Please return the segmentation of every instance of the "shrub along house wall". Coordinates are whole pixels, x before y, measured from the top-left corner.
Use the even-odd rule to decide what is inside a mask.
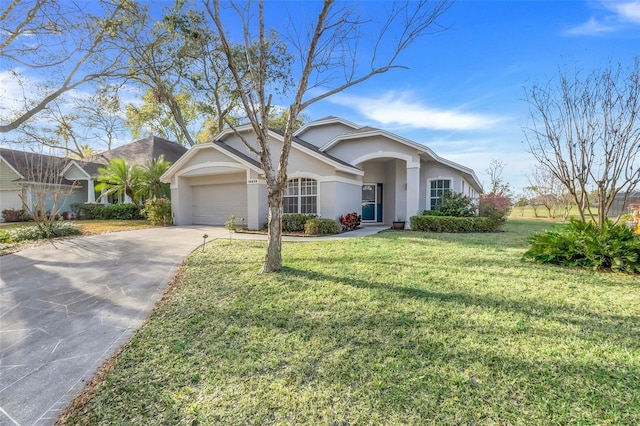
[[[487,217],[464,217],[442,216],[433,216],[421,215],[421,216],[411,216],[411,229],[415,231],[436,232],[458,233],[467,232],[495,232],[504,222]]]

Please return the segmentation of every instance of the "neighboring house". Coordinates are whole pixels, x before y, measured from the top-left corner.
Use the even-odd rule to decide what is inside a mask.
[[[369,127],[362,127],[336,117],[328,117],[308,124],[296,132],[292,145],[287,170],[288,181],[283,202],[284,213],[314,213],[327,218],[337,219],[341,215],[354,211],[361,212],[364,222],[389,224],[395,220],[406,220],[422,211],[435,208],[443,191],[455,191],[476,199],[483,190],[473,170],[438,156],[428,147],[383,130]],[[251,229],[258,229],[267,221],[267,191],[263,172],[257,157],[249,151],[233,130],[228,129],[219,134],[216,141],[194,146],[165,173],[162,179],[171,184],[172,203],[174,223],[180,225],[197,224],[222,225],[233,213]],[[280,152],[283,139],[281,133],[273,130],[270,134],[273,156]],[[235,130],[256,146],[256,138],[249,124]]]
[[[76,180],[73,175],[66,172],[67,167],[74,163],[74,160],[36,153],[0,148],[0,210],[11,209],[19,210],[25,207],[30,211],[39,210],[43,206],[46,211],[50,211],[55,203],[58,208],[58,212],[69,211],[72,203],[83,202],[87,200],[87,188],[86,183]]]
[[[77,160],[22,151],[0,148],[0,210],[9,209],[19,210],[25,207],[32,211],[35,206],[43,202],[47,211],[52,209],[54,202],[54,195],[58,196],[56,207],[59,212],[70,211],[73,203],[94,203],[100,198],[100,193],[95,191],[95,183],[99,168],[113,158],[124,158],[128,163],[142,165],[163,154],[166,161],[175,162],[186,152],[186,148],[176,143],[155,136],[151,136],[132,143],[118,147],[83,160]],[[108,203],[104,197],[101,202]]]
[[[611,207],[608,213],[608,217],[615,217],[619,216],[623,214],[630,214],[635,211],[640,210],[640,191],[636,191],[627,194],[622,192],[617,194]],[[627,195],[626,204],[624,199],[626,194]]]

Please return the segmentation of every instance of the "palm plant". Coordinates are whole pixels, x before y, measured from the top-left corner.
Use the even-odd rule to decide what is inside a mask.
[[[99,176],[96,181],[100,182],[96,186],[96,190],[100,191],[104,191],[99,198],[103,198],[110,195],[118,197],[122,195],[126,195],[135,203],[137,203],[137,196],[140,192],[142,176],[142,170],[136,165],[128,164],[125,159],[120,158],[116,158],[110,160],[105,166],[98,169]]]
[[[140,185],[140,194],[147,198],[169,198],[169,185],[161,181],[161,176],[170,168],[171,163],[165,160],[163,154],[156,159],[149,160],[142,170]]]

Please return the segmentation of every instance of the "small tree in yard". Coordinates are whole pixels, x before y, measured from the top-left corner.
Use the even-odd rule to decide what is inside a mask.
[[[556,85],[542,86],[534,83],[527,91],[527,99],[530,110],[530,126],[524,130],[530,151],[541,166],[562,183],[575,203],[582,221],[593,219],[602,227],[618,193],[624,194],[624,203],[640,182],[640,60],[636,58],[630,68],[608,66],[603,69],[584,75],[577,71],[573,74],[560,71]],[[593,211],[592,206],[597,206],[597,212]]]
[[[13,155],[15,161],[24,165],[21,169],[28,186],[24,188],[20,195],[24,211],[28,214],[35,223],[43,237],[55,236],[56,221],[60,216],[62,207],[70,195],[79,185],[75,182],[66,180],[60,173],[68,162],[68,159],[33,152],[11,151],[8,155]]]
[[[326,0],[321,3],[286,3],[288,7],[306,7],[305,12],[298,11],[296,21],[287,26],[289,34],[280,34],[265,27],[265,1],[257,1],[257,12],[253,2],[237,4],[232,2],[229,7],[240,19],[235,23],[228,14],[222,14],[220,0],[205,0],[205,7],[218,32],[222,51],[232,76],[232,93],[236,94],[257,138],[256,146],[236,132],[250,151],[260,159],[267,186],[268,218],[268,244],[262,272],[280,271],[282,264],[281,250],[282,238],[283,193],[287,180],[287,167],[293,135],[301,113],[312,104],[395,68],[402,68],[398,63],[400,54],[417,40],[436,29],[440,30],[435,21],[450,7],[451,3],[419,1],[403,3],[383,3],[387,13],[378,28],[370,28],[377,20],[361,17],[352,9],[356,4]],[[272,153],[269,115],[272,110],[272,95],[291,86],[295,87],[289,106],[286,124],[282,130],[282,149],[277,153]],[[238,49],[230,43],[228,32],[231,28],[241,29],[244,42],[242,60],[238,62]],[[287,55],[300,68],[294,85],[286,68],[273,68],[274,57],[282,59],[279,63],[287,64]],[[364,34],[372,34],[372,50],[365,55],[361,51]],[[370,58],[370,65],[363,69],[362,64],[364,57]],[[286,51],[283,58],[282,48],[294,50],[294,55]],[[317,6],[311,14],[307,8]],[[304,16],[313,18],[306,23]]]

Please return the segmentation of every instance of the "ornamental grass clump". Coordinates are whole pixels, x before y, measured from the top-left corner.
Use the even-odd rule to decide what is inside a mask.
[[[561,229],[532,235],[528,240],[531,245],[528,251],[524,253],[524,257],[540,262],[573,267],[579,267],[633,273],[640,273],[640,236],[634,234],[630,228],[623,224],[613,224],[608,218],[601,227],[592,222],[583,222],[572,218],[567,226]]]

